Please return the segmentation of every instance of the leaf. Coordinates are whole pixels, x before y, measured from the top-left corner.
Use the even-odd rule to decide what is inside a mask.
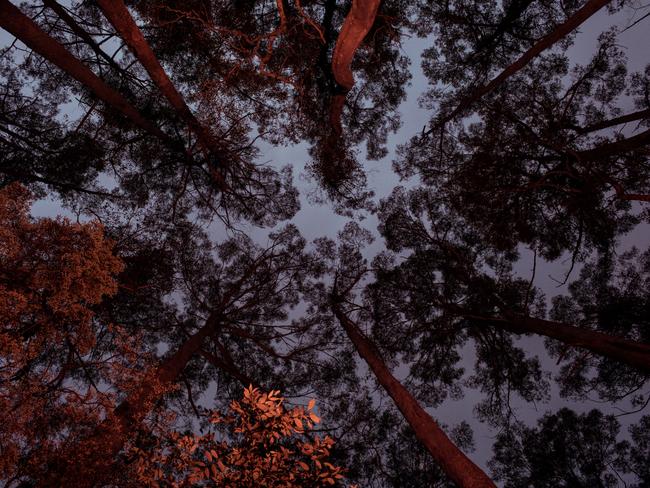
[[[308,410],[312,410],[314,408],[315,404],[315,399],[311,399],[308,404]]]

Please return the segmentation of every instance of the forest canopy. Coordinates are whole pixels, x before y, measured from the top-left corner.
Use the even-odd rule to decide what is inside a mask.
[[[9,487],[454,487],[650,487],[650,59],[650,6],[639,0],[536,1],[420,0],[74,0],[0,1],[0,484]]]

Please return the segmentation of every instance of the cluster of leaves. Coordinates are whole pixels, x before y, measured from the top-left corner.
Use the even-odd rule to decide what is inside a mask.
[[[330,438],[310,435],[310,431],[321,419],[312,411],[316,401],[311,400],[306,409],[302,407],[286,408],[278,391],[271,390],[268,394],[250,386],[244,390],[243,399],[231,401],[229,412],[225,416],[217,411],[208,412],[210,432],[199,436],[194,434],[184,435],[175,431],[167,433],[166,438],[156,438],[152,449],[133,448],[135,478],[141,486],[256,486],[265,487],[326,486],[341,485],[343,470],[327,461],[334,441]]]

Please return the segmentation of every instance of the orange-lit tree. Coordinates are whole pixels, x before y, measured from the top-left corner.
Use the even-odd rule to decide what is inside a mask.
[[[48,470],[48,453],[60,447],[97,420],[112,404],[112,397],[97,386],[104,380],[102,371],[109,364],[97,355],[98,335],[106,332],[98,329],[92,308],[101,301],[103,296],[115,294],[117,287],[114,277],[122,268],[122,262],[112,254],[112,243],[104,237],[102,225],[95,223],[73,223],[66,219],[34,219],[29,216],[30,194],[25,188],[16,183],[0,189],[0,315],[2,319],[0,334],[0,422],[3,427],[0,433],[1,458],[0,465],[0,478],[10,480],[39,465]]]

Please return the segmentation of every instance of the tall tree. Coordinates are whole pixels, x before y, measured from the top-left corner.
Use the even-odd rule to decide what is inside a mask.
[[[212,262],[209,243],[203,241],[188,228],[184,234],[174,230],[173,240],[178,238],[175,259],[179,261],[180,278],[186,283],[187,317],[179,316],[163,333],[156,322],[131,324],[141,333],[152,327],[158,341],[165,339],[171,351],[136,376],[129,390],[122,392],[123,399],[110,415],[89,435],[70,447],[84,454],[73,457],[63,450],[57,458],[57,469],[42,474],[48,484],[65,483],[77,479],[90,483],[110,476],[117,466],[118,455],[133,438],[157,404],[164,404],[167,395],[184,383],[188,384],[189,401],[207,387],[204,368],[193,368],[191,363],[209,364],[240,381],[250,379],[277,384],[287,381],[287,373],[292,369],[291,362],[309,354],[311,348],[300,345],[282,354],[272,342],[278,338],[288,339],[295,330],[292,324],[284,325],[289,308],[298,304],[302,290],[309,286],[310,277],[319,273],[314,259],[303,251],[305,243],[294,228],[289,227],[271,236],[271,246],[262,250],[247,239],[232,239],[223,243],[219,248],[222,264]],[[289,383],[290,387],[300,389],[300,385]],[[251,357],[251,349],[261,352]],[[291,369],[283,370],[285,361]],[[120,305],[118,301],[108,306]]]
[[[369,234],[355,225],[349,225],[340,236],[340,245],[336,252],[340,264],[334,262],[334,283],[329,300],[332,312],[359,354],[369,366],[378,382],[387,392],[413,430],[415,435],[448,477],[460,486],[466,487],[495,486],[482,470],[477,466],[455,445],[427,412],[421,407],[417,401],[392,374],[382,358],[378,349],[361,331],[356,323],[351,320],[343,307],[344,303],[350,299],[346,296],[362,276],[364,262],[358,246],[369,239]]]
[[[444,115],[425,134],[429,135],[445,125],[445,123],[469,109],[478,100],[495,89],[505,81],[527,65],[533,59],[544,51],[560,41],[610,2],[610,0],[589,0],[568,19],[538,41],[517,59],[494,78],[484,85],[473,89],[467,96],[461,99],[456,107],[448,114]]]
[[[403,148],[396,166],[402,176],[418,174],[427,185],[437,188],[443,199],[499,249],[515,248],[520,242],[526,244],[548,259],[555,259],[567,250],[576,256],[592,249],[604,249],[640,221],[639,215],[628,202],[635,199],[644,202],[649,191],[647,184],[647,130],[625,138],[609,133],[584,132],[581,128],[615,117],[621,110],[625,89],[633,92],[637,108],[648,108],[641,91],[645,74],[637,73],[627,76],[624,54],[617,45],[617,38],[612,32],[599,37],[599,50],[585,66],[575,66],[570,72],[567,57],[555,55],[539,58],[509,83],[510,88],[499,91],[481,102],[479,122],[451,130],[433,145],[419,146],[415,141]],[[562,80],[568,74],[572,80],[564,87]]]

